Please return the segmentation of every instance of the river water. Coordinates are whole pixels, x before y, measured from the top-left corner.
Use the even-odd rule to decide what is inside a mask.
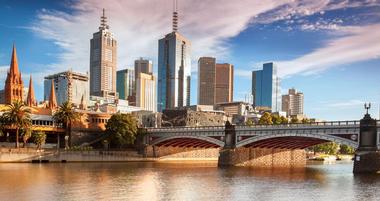
[[[194,200],[198,201],[225,200],[288,200],[294,201],[303,200],[332,200],[336,201],[363,200],[380,200],[380,176],[374,175],[353,176],[352,171],[352,162],[346,162],[331,164],[313,163],[304,168],[294,169],[253,169],[244,167],[234,168],[218,168],[215,163],[135,163],[92,163],[40,164],[0,164],[0,200],[4,201],[21,200],[138,200],[150,201],[159,200]]]

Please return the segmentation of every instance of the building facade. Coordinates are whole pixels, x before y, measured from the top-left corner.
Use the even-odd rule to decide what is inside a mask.
[[[117,98],[116,85],[117,54],[117,42],[113,34],[109,31],[109,27],[107,24],[107,18],[105,17],[104,8],[103,10],[103,15],[101,18],[101,24],[98,32],[94,33],[90,43],[90,95],[93,96],[108,97],[112,97]]]
[[[17,55],[16,48],[17,47],[13,46],[11,61],[10,68],[7,74],[7,75],[4,88],[4,103],[6,104],[10,104],[15,101],[25,101],[26,97],[23,82],[21,75],[21,72],[19,72]]]
[[[233,102],[233,95],[234,69],[233,65],[226,63],[222,64],[216,64],[216,68],[215,89],[215,103],[218,103]]]
[[[282,111],[286,112],[288,116],[301,115],[305,114],[304,113],[304,94],[301,92],[297,92],[297,90],[293,88],[291,89],[289,89],[288,94],[282,96]]]
[[[139,73],[152,74],[153,74],[153,64],[151,60],[141,58],[137,60],[136,59],[134,65],[135,75],[136,80],[139,74]]]
[[[132,69],[125,69],[123,70],[117,71],[117,91],[119,95],[119,99],[128,100],[129,104],[135,106],[136,104],[136,98],[135,75],[135,71]]]
[[[80,106],[82,98],[87,101],[89,100],[89,94],[88,77],[86,74],[82,74],[77,72],[70,71],[66,71],[52,75],[46,76],[44,82],[44,99],[45,101],[49,100],[51,91],[51,83],[52,81],[55,88],[55,92],[57,100],[57,104],[60,105],[65,102],[68,101],[76,106]]]
[[[139,74],[136,80],[136,106],[141,108],[144,110],[155,112],[156,110],[156,79],[153,75],[144,73],[139,73]]]
[[[263,70],[252,71],[252,94],[254,98],[254,106],[261,108],[267,108],[273,112],[277,112],[280,111],[281,102],[280,81],[277,75],[277,66],[273,63],[265,63],[263,66]]]
[[[165,36],[165,37],[159,40],[158,59],[158,102],[157,100],[158,111],[162,111],[164,109],[190,105],[190,93],[191,59],[191,42],[188,40],[177,31],[177,14],[176,10],[173,14],[173,31]]]
[[[216,75],[216,59],[212,57],[200,57],[198,61],[198,105],[214,105],[215,103],[215,89],[216,81],[215,83]]]

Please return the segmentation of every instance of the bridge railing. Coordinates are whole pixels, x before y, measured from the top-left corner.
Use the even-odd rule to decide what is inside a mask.
[[[177,127],[171,127],[153,128],[147,128],[148,133],[149,132],[153,131],[158,132],[162,132],[169,131],[167,132],[179,130],[184,131],[192,131],[209,130],[224,130],[225,128],[225,126],[203,126],[193,127],[179,126]]]

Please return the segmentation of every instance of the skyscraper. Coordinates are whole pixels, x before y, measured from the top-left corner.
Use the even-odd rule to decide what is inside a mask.
[[[136,106],[139,107],[143,108],[144,110],[156,112],[156,79],[152,74],[140,73],[139,74],[136,80]]]
[[[190,87],[191,65],[191,55],[190,51],[191,45],[189,40],[188,40],[178,32],[178,16],[176,3],[175,5],[175,10],[173,13],[173,31],[165,36],[165,37],[159,40],[158,59],[158,110],[161,111],[164,109],[190,105]]]
[[[234,72],[233,65],[226,63],[222,64],[216,64],[215,93],[215,103],[219,103],[232,102],[233,100],[233,92]]]
[[[106,18],[104,8],[103,10],[103,14],[101,18],[101,24],[99,28],[99,31],[93,34],[93,38],[91,39],[90,50],[90,95],[95,96],[114,98],[117,98],[116,85],[116,79],[117,57],[117,43],[113,35],[109,30],[109,26],[107,24],[107,17]]]
[[[255,107],[261,107],[270,109],[272,112],[276,112],[280,111],[280,83],[279,79],[277,75],[277,66],[273,63],[265,63],[263,66],[263,70],[252,71],[252,94],[254,97],[254,103]]]
[[[282,96],[282,111],[287,112],[287,115],[290,116],[296,115],[300,115],[304,114],[304,97],[303,93],[297,91],[296,89],[292,88],[293,89],[289,89],[288,94]]]
[[[216,59],[212,57],[200,57],[198,61],[198,104],[201,105],[214,105],[215,103],[215,90],[216,82],[215,84],[216,74]]]
[[[117,91],[119,95],[119,98],[124,100],[128,100],[128,104],[131,105],[135,106],[136,104],[136,99],[135,76],[135,71],[132,69],[123,69],[125,70],[121,70],[117,71]]]
[[[221,64],[217,64],[215,58],[211,57],[201,57],[198,62],[198,104],[203,105],[213,105],[219,103],[233,102],[233,65],[227,63]]]
[[[44,100],[49,100],[51,92],[51,86],[55,86],[55,92],[57,104],[60,105],[63,103],[68,101],[77,106],[81,104],[82,96],[85,100],[89,100],[88,77],[88,75],[70,71],[63,72],[51,75],[45,77],[44,86]],[[50,83],[53,82],[53,85]]]
[[[141,58],[137,60],[135,60],[134,68],[135,72],[135,77],[137,80],[139,73],[153,74],[153,64],[151,60]]]

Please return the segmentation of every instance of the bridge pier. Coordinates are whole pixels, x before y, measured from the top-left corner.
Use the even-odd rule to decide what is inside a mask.
[[[371,118],[367,111],[367,113],[362,120],[360,120],[359,146],[355,153],[354,162],[354,166],[353,171],[355,174],[362,173],[380,173],[380,152],[377,145],[378,143],[377,125],[377,121]]]

